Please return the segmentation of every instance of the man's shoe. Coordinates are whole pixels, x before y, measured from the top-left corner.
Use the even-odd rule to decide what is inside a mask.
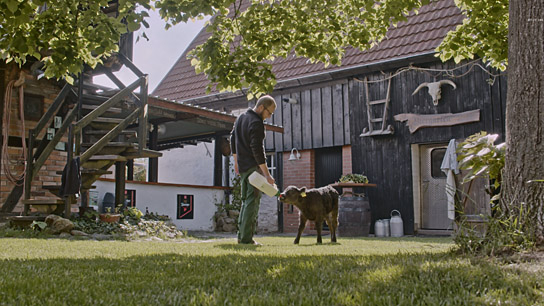
[[[239,239],[237,240],[238,244],[246,244],[250,245],[249,244],[258,246],[262,246],[262,244],[253,240],[249,243],[242,243]]]

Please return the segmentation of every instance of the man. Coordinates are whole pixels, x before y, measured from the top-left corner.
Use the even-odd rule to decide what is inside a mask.
[[[263,175],[271,185],[275,183],[267,168],[264,147],[265,130],[264,127],[264,120],[270,118],[276,109],[276,103],[273,97],[266,95],[258,99],[254,109],[250,108],[238,117],[231,133],[231,148],[234,159],[235,172],[241,176],[241,193],[242,205],[238,221],[238,243],[249,244],[259,244],[253,240],[260,202],[261,196],[261,192],[249,183],[248,178],[250,174],[256,171]]]

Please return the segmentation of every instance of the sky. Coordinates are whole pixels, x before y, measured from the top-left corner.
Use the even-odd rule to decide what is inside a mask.
[[[153,91],[166,74],[172,67],[190,43],[203,27],[206,20],[189,21],[186,23],[179,24],[167,30],[164,29],[164,21],[161,20],[157,12],[150,12],[150,17],[146,19],[150,26],[146,29],[142,27],[137,34],[141,34],[142,29],[150,40],[148,41],[142,37],[136,43],[136,34],[134,40],[133,61],[138,68],[143,72],[149,74],[149,94]],[[136,78],[132,72],[125,67],[114,74],[126,85],[134,81]],[[93,79],[94,83],[114,88],[116,88],[106,75],[98,76]]]

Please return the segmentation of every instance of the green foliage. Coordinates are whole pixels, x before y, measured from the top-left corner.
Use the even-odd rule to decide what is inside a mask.
[[[241,177],[237,174],[231,181],[232,185],[230,201],[224,202],[226,201],[216,201],[215,207],[217,207],[217,211],[220,212],[232,210],[240,211],[242,206],[241,191]]]
[[[454,240],[460,252],[470,254],[482,254],[494,256],[504,253],[518,252],[523,251],[532,250],[535,246],[536,237],[534,227],[533,229],[530,222],[526,222],[529,218],[530,212],[526,206],[522,206],[519,210],[519,214],[514,216],[513,215],[507,216],[501,212],[500,206],[495,206],[493,209],[498,211],[487,217],[483,217],[485,222],[485,231],[482,233],[476,229],[465,218],[458,224],[460,231],[456,236]]]
[[[5,226],[0,228],[0,237],[11,238],[49,238],[52,236],[50,232],[37,230],[29,227],[25,228],[16,228]]]
[[[485,223],[485,230],[481,232],[472,228],[470,222],[466,221],[465,216],[461,215],[461,219],[458,225],[460,232],[455,241],[461,252],[470,253],[481,253],[491,255],[499,253],[525,250],[533,248],[536,240],[534,224],[530,220],[531,213],[526,205],[522,204],[515,210],[508,210],[498,205],[492,205],[492,216],[483,216]],[[494,134],[489,135],[485,132],[480,132],[469,137],[458,146],[458,152],[459,168],[469,170],[462,183],[469,182],[479,177],[487,178],[490,183],[486,187],[486,191],[491,197],[491,203],[499,203],[502,174],[505,163],[505,143],[494,145],[498,135]]]
[[[502,175],[502,171],[505,163],[505,142],[497,145],[494,144],[499,135],[495,134],[489,135],[483,131],[468,137],[464,142],[460,143],[457,150],[460,169],[465,169],[470,171],[464,178],[463,183],[469,182],[478,177],[487,178],[494,183],[488,185],[486,191],[492,197],[492,201],[498,200],[499,196],[497,192],[500,187]]]
[[[119,1],[118,13],[103,14],[103,10],[109,5],[107,0],[59,0],[47,1],[47,10],[42,10],[43,0],[8,0],[0,2],[0,54],[7,62],[14,61],[21,64],[33,57],[44,62],[46,78],[64,78],[71,83],[74,75],[81,71],[84,63],[93,68],[117,50],[121,34],[149,26],[145,20],[150,9],[158,9],[168,28],[180,22],[214,16],[207,24],[207,31],[211,33],[209,39],[197,47],[188,55],[197,73],[205,73],[210,81],[208,91],[214,87],[220,91],[235,91],[246,87],[248,99],[271,92],[277,82],[270,63],[276,58],[284,58],[293,54],[300,57],[306,57],[311,62],[323,62],[325,66],[340,65],[346,49],[351,46],[363,51],[372,47],[384,39],[388,28],[407,19],[408,14],[431,2],[431,0],[383,0],[375,1],[315,0],[277,1],[267,0],[251,1],[252,5],[247,10],[241,1],[227,0],[202,1],[198,0],[133,0]],[[505,69],[507,61],[508,0],[487,0],[483,1],[457,0],[456,3],[466,15],[463,25],[449,35],[439,48],[443,60],[453,58],[457,61],[476,55],[490,61],[494,67]]]
[[[126,209],[125,209],[123,213],[124,218],[127,219],[131,219],[137,221],[138,221],[144,216],[142,212],[138,209],[135,207],[130,207]]]
[[[47,223],[46,223],[42,221],[33,221],[31,225],[29,226],[34,230],[41,231],[45,229],[47,227]]]
[[[344,183],[349,183],[347,182],[354,183],[367,183],[369,182],[368,178],[364,175],[360,174],[345,174],[347,175],[342,175],[339,180],[339,182]]]
[[[73,75],[79,73],[82,69],[84,64],[94,67],[114,52],[118,52],[118,44],[121,34],[138,29],[148,15],[145,10],[134,10],[138,4],[149,7],[146,1],[119,1],[119,14],[106,14],[102,12],[108,5],[108,1],[104,0],[87,1],[73,0],[55,0],[51,1],[35,0],[20,1],[15,0],[0,1],[0,54],[7,62],[14,61],[22,66],[30,57],[40,60],[44,63],[44,75],[48,78],[65,78],[69,83],[73,81]]]
[[[113,234],[119,231],[119,223],[113,223],[103,222],[97,219],[82,218],[78,218],[71,221],[74,223],[74,229],[84,232],[88,234]]]
[[[491,66],[500,70],[506,70],[508,62],[508,38],[509,8],[509,0],[455,0],[456,5],[460,8],[466,17],[461,25],[458,26],[455,31],[449,32],[441,44],[437,49],[440,53],[440,57],[443,62],[453,58],[457,64],[462,60],[467,59],[473,59],[475,55],[483,59],[484,62],[489,62]]]

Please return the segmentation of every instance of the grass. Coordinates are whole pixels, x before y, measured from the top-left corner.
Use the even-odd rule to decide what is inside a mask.
[[[340,238],[338,244],[315,245],[315,237],[303,237],[300,245],[292,245],[293,237],[263,237],[257,240],[264,246],[237,245],[233,239],[219,239],[209,242],[197,241],[191,243],[159,242],[87,241],[76,240],[0,238],[0,305],[207,305],[211,304],[252,305],[486,305],[498,304],[527,305],[544,304],[544,291],[540,284],[544,282],[544,276],[485,259],[477,259],[459,256],[450,252],[453,245],[450,238],[408,238],[394,239],[356,238],[352,239]]]

